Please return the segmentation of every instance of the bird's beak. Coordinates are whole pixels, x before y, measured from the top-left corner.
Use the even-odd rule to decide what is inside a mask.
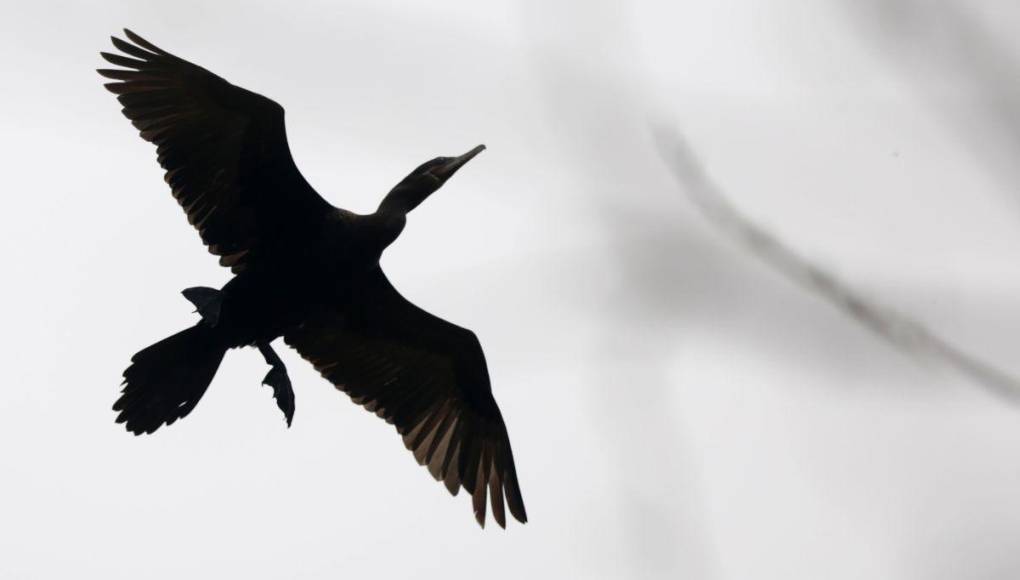
[[[434,176],[442,180],[448,179],[461,167],[486,148],[483,144],[475,147],[466,153],[453,159],[444,165],[436,168],[431,171]]]

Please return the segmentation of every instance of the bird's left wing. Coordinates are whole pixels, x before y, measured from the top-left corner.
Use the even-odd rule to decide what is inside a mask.
[[[354,293],[341,304],[320,311],[294,330],[285,334],[285,339],[326,378],[355,401],[395,426],[406,446],[454,496],[462,486],[472,497],[476,520],[484,527],[487,491],[496,523],[505,527],[504,497],[512,515],[523,523],[527,520],[506,427],[492,394],[484,353],[474,333],[431,315],[403,298],[392,286],[380,269],[376,269],[354,285]]]
[[[140,132],[143,139],[157,145],[158,159],[172,192],[212,254],[220,255],[220,263],[237,273],[266,253],[284,254],[287,248],[301,245],[300,237],[309,235],[332,208],[302,177],[291,156],[285,132],[283,108],[272,100],[232,84],[209,71],[165,51],[126,29],[129,42],[113,37],[113,43],[123,54],[100,53],[104,59],[122,69],[101,69],[97,72],[115,81],[105,85],[121,102],[124,114]]]

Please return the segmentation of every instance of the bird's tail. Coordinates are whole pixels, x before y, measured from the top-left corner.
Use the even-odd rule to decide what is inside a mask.
[[[194,326],[160,341],[136,353],[131,359],[132,363],[124,372],[124,386],[122,394],[112,408],[120,413],[115,421],[126,424],[127,429],[135,434],[152,433],[164,423],[169,425],[190,413],[203,395],[214,376],[227,349],[214,328],[200,321]]]

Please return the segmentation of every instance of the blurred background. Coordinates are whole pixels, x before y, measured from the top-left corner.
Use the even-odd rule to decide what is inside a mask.
[[[603,0],[183,2],[8,3],[0,27],[3,281],[2,296],[4,394],[0,401],[0,578],[397,578],[992,579],[1020,577],[1020,408],[1009,393],[1018,374],[1020,263],[1020,5],[1004,0],[752,0],[613,2]],[[120,374],[134,352],[196,320],[179,290],[194,285],[220,286],[230,277],[203,248],[163,184],[152,147],[139,139],[94,71],[124,25],[168,50],[284,105],[292,151],[305,176],[329,202],[369,213],[391,186],[422,161],[485,143],[489,149],[418,210],[382,263],[401,293],[433,313],[475,330],[486,349],[496,397],[509,424],[530,523],[479,530],[466,497],[451,498],[407,453],[392,427],[349,402],[288,348],[281,351],[296,385],[297,413],[289,431],[261,380],[267,369],[255,350],[232,351],[195,413],[152,436],[135,438],[113,423]],[[930,346],[934,340],[884,336],[862,323],[862,303],[877,305],[957,350]],[[756,232],[745,236],[696,200],[724,199]],[[996,386],[966,366],[995,369]],[[845,284],[836,293],[819,271]]]

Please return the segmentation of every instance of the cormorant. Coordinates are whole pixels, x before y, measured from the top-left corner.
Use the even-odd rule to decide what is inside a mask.
[[[130,432],[148,434],[189,414],[205,392],[228,348],[256,345],[271,368],[265,379],[289,425],[294,412],[294,396],[285,366],[269,344],[279,336],[314,365],[317,371],[356,402],[394,425],[415,458],[455,496],[461,487],[471,495],[476,520],[484,527],[488,493],[494,519],[505,528],[504,501],[516,520],[527,521],[507,431],[493,396],[483,351],[474,333],[423,311],[397,293],[379,266],[380,255],[403,231],[407,214],[440,188],[455,172],[484,149],[482,144],[459,156],[434,158],[413,170],[386,195],[375,212],[364,216],[331,206],[307,183],[292,159],[285,134],[284,109],[273,100],[231,84],[219,76],[163,50],[125,28],[128,41],[113,37],[113,45],[124,54],[100,53],[106,61],[124,68],[97,70],[114,81],[105,85],[123,105],[122,111],[145,140],[155,144],[165,180],[207,247],[235,276],[220,289],[192,288],[183,291],[202,317],[197,324],[136,353],[124,373],[123,393],[112,407]]]

